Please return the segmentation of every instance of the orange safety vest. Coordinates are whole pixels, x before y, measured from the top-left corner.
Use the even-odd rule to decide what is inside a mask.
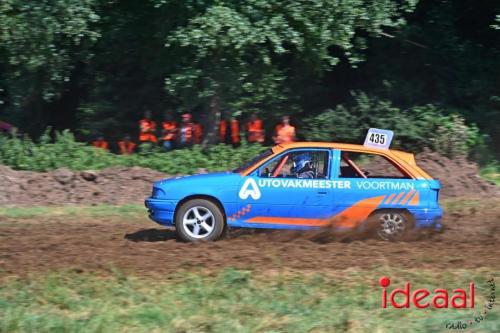
[[[238,120],[232,118],[231,123],[231,142],[235,144],[239,143],[240,141],[239,128],[239,124]],[[226,140],[227,130],[227,122],[224,118],[220,123],[219,132],[220,142],[225,144]]]
[[[123,141],[119,141],[118,144],[120,151],[121,154],[124,155],[132,154],[134,151],[136,147],[136,145],[134,142],[128,141],[129,142]]]
[[[285,126],[282,124],[278,124],[276,127],[276,134],[275,143],[277,144],[294,142],[295,140],[295,127],[291,126],[292,125]]]
[[[256,121],[249,121],[247,124],[248,138],[248,142],[257,142],[261,143],[264,142],[264,136],[263,125],[262,120],[258,119],[254,120]]]
[[[94,147],[103,149],[107,151],[109,150],[109,145],[107,141],[103,140],[96,140],[92,142],[92,144]]]
[[[165,141],[172,141],[176,138],[177,130],[177,123],[174,121],[165,121],[162,123],[162,127],[164,131],[164,134],[162,139]]]
[[[232,143],[235,144],[239,143],[240,141],[239,128],[239,124],[238,120],[234,119],[232,119],[231,122],[231,135]]]
[[[227,133],[227,121],[224,119],[223,118],[220,122],[219,133],[220,142],[223,143],[225,142],[225,138]]]
[[[178,141],[182,144],[188,144],[192,143],[193,139],[194,130],[194,124],[192,123],[188,123],[186,124],[182,124],[179,133],[178,137]]]
[[[157,138],[155,134],[154,133],[156,129],[156,124],[154,121],[146,119],[142,119],[139,123],[140,130],[139,139],[140,142],[151,142],[155,143],[157,142]]]
[[[200,144],[202,139],[203,131],[201,124],[194,124],[194,143],[196,144]]]

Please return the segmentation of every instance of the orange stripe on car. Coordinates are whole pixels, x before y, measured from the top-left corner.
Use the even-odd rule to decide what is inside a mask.
[[[346,209],[340,213],[335,216],[331,222],[333,226],[348,228],[352,228],[357,226],[367,219],[370,214],[381,204],[385,197],[386,196],[379,196],[365,199],[358,202],[354,205]]]
[[[251,223],[280,224],[308,226],[322,226],[331,225],[337,227],[351,228],[355,227],[367,219],[367,217],[380,205],[386,196],[380,196],[360,200],[352,206],[347,208],[338,214],[330,218],[323,219],[307,218],[270,217],[266,216],[258,216],[249,219],[245,221]]]
[[[414,206],[419,204],[419,192],[417,191],[415,195],[413,197],[408,204],[408,205],[412,205]]]
[[[412,190],[401,200],[401,204],[403,205],[407,204],[407,203],[415,192],[416,191]]]
[[[391,204],[395,205],[401,198],[404,194],[406,192],[400,192],[392,202]]]
[[[385,204],[389,204],[394,197],[395,195],[395,193],[391,193],[393,194],[390,194],[388,198],[387,199],[386,201],[385,199]]]

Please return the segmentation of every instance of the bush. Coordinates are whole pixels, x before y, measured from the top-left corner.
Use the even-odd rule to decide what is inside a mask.
[[[349,106],[341,105],[304,120],[303,132],[310,141],[333,141],[359,143],[363,142],[367,130],[372,127],[390,129],[396,132],[391,146],[418,152],[427,147],[445,155],[451,157],[462,154],[466,154],[474,147],[481,144],[482,138],[477,127],[473,124],[469,125],[465,124],[464,118],[455,114],[445,115],[446,112],[433,105],[415,106],[408,109],[403,109],[393,106],[391,102],[368,96],[364,93],[354,93],[355,104]]]
[[[129,155],[116,155],[74,140],[74,136],[68,130],[55,134],[55,140],[51,140],[48,129],[37,144],[27,137],[21,138],[14,138],[0,137],[0,163],[21,170],[45,171],[64,167],[75,170],[100,169],[113,166],[137,166],[150,168],[171,174],[188,174],[196,172],[200,167],[211,171],[221,171],[236,168],[259,153],[265,148],[259,145],[251,145],[244,142],[241,147],[235,149],[230,146],[222,145],[213,146],[204,152],[199,146],[166,152],[157,147],[142,147],[140,153]]]

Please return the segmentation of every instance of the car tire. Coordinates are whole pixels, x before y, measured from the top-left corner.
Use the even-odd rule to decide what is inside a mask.
[[[408,239],[409,236],[414,228],[414,225],[412,217],[409,213],[403,211],[393,210],[385,210],[377,212],[370,217],[370,224],[376,236],[380,239],[387,241],[399,241]]]
[[[203,199],[192,199],[182,204],[176,213],[175,222],[176,230],[179,237],[183,240],[189,242],[212,241],[219,239],[223,232],[225,225],[224,216],[219,206],[209,200]]]

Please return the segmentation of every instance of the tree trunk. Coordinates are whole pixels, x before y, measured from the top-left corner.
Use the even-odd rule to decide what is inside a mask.
[[[207,121],[206,128],[206,134],[203,140],[202,145],[202,149],[205,150],[207,149],[209,145],[216,144],[218,139],[218,129],[220,125],[221,118],[220,101],[218,90],[217,89],[215,93],[211,98],[209,106]]]

